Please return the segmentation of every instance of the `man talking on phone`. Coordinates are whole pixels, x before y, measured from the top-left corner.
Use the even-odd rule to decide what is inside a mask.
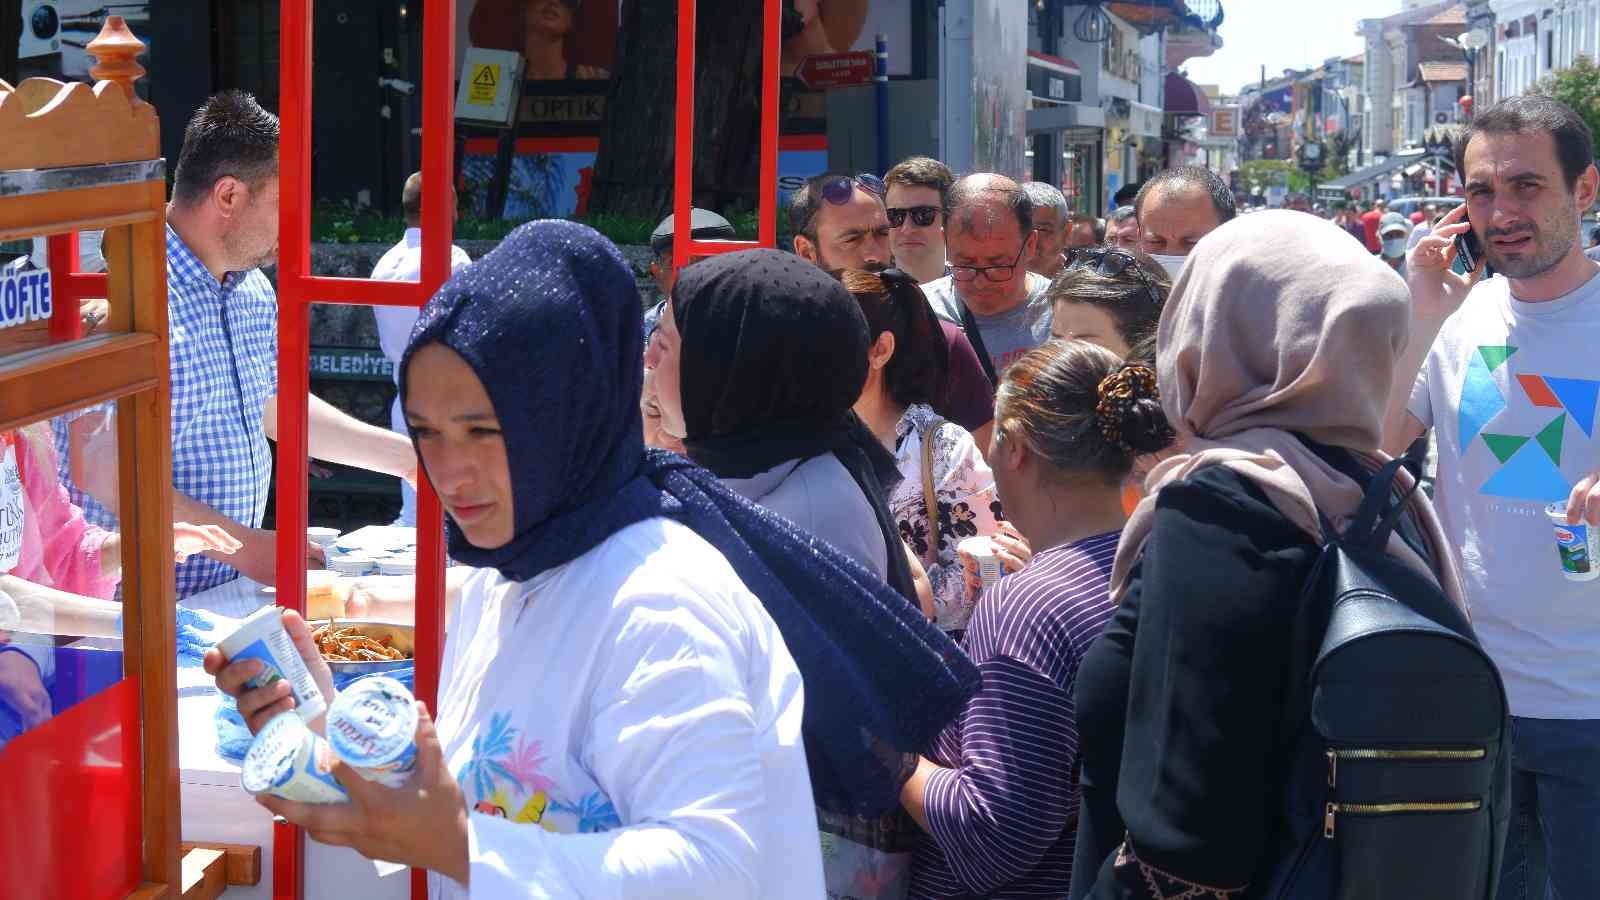
[[[1600,435],[1596,434],[1600,371],[1594,357],[1600,335],[1600,264],[1584,256],[1580,220],[1600,189],[1589,129],[1572,109],[1550,98],[1519,95],[1479,113],[1455,148],[1455,163],[1464,181],[1466,204],[1449,213],[1408,254],[1407,277],[1413,300],[1410,343],[1399,364],[1386,418],[1384,449],[1397,454],[1431,426],[1437,438],[1438,466],[1435,502],[1446,530],[1457,548],[1477,635],[1502,672],[1512,710],[1513,807],[1499,897],[1600,897],[1600,738],[1600,581],[1590,580],[1600,560],[1558,552],[1551,511],[1566,525],[1600,526]],[[1458,239],[1475,234],[1481,258],[1466,276],[1452,271]],[[1551,892],[1529,862],[1543,846]],[[1482,278],[1485,261],[1502,277]]]

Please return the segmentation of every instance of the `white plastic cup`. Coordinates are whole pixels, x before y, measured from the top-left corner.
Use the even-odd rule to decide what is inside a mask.
[[[326,564],[334,571],[340,575],[349,576],[360,576],[375,574],[376,567],[375,562],[371,556],[361,553],[352,553],[335,556],[329,555]]]
[[[1567,524],[1566,502],[1551,503],[1545,510],[1554,528],[1560,564],[1565,578],[1572,581],[1585,582],[1600,578],[1600,531],[1582,521],[1576,524]]]
[[[253,796],[264,794],[306,803],[329,804],[349,802],[348,794],[332,775],[334,756],[328,742],[309,729],[300,717],[279,713],[257,734],[247,752],[241,767],[241,787]]]
[[[378,561],[378,574],[394,576],[413,575],[416,571],[416,560],[414,556],[395,556]]]
[[[307,528],[307,536],[310,541],[326,549],[335,543],[341,534],[340,530],[329,527],[315,526]]]
[[[234,633],[216,645],[230,663],[246,659],[259,659],[263,666],[263,671],[245,683],[245,689],[261,688],[281,679],[289,681],[296,704],[295,711],[303,721],[309,722],[321,715],[327,708],[326,700],[282,623],[282,608],[268,605],[248,616]]]
[[[958,553],[963,553],[973,558],[977,564],[979,577],[984,589],[990,587],[1004,575],[1002,563],[998,554],[998,549],[989,537],[980,535],[964,539],[957,544]]]
[[[370,676],[356,681],[337,695],[329,708],[326,729],[329,743],[335,755],[364,778],[395,789],[402,786],[416,769],[415,736],[418,720],[414,696],[399,681],[385,676]]]

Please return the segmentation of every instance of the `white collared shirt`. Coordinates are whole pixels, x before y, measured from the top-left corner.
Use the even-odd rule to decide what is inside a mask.
[[[376,265],[371,276],[373,280],[392,281],[419,281],[421,276],[421,228],[408,227],[401,241],[386,252]],[[374,306],[380,345],[384,354],[395,366],[398,380],[398,367],[420,310],[408,307]],[[451,245],[451,274],[472,263],[464,249]]]

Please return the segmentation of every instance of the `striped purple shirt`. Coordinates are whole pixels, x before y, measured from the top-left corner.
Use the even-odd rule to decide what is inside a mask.
[[[924,797],[929,834],[920,842],[915,858],[910,898],[1023,897],[1064,897],[1068,893],[1079,797],[1074,776],[1078,742],[1072,698],[1073,684],[1082,656],[1110,619],[1109,579],[1119,534],[1107,533],[1038,553],[1022,571],[1002,579],[981,598],[962,645],[982,672],[983,689],[937,739],[928,757],[943,768],[928,781]]]

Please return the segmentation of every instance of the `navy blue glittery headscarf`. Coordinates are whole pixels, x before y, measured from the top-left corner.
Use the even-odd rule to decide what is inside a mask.
[[[684,523],[721,551],[779,628],[806,684],[804,735],[815,800],[825,810],[873,816],[895,808],[912,758],[961,710],[978,685],[978,672],[964,654],[900,595],[837,550],[726,488],[715,475],[675,454],[644,448],[638,403],[642,385],[641,306],[633,273],[619,251],[596,231],[571,222],[545,221],[522,225],[485,258],[454,275],[424,308],[400,366],[401,395],[405,395],[410,360],[419,347],[438,342],[456,351],[478,375],[495,409],[505,441],[513,485],[515,537],[503,547],[488,550],[471,545],[454,523],[447,523],[450,553],[464,564],[494,568],[509,579],[523,581],[580,556],[629,524],[660,515]]]

